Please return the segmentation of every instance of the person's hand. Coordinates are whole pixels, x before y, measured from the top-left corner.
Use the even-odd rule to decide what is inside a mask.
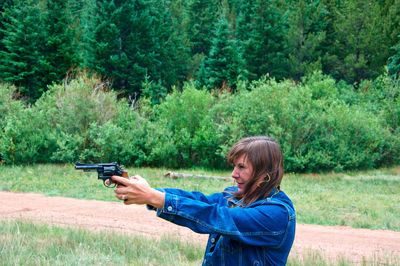
[[[164,193],[161,192],[152,188],[145,179],[140,176],[136,175],[128,178],[117,176],[112,176],[112,181],[118,184],[115,190],[114,190],[117,198],[124,201],[125,204],[148,204],[153,206],[157,208],[162,208],[164,204]]]

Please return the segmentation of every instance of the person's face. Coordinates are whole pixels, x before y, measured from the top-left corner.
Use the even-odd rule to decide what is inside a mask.
[[[253,171],[253,167],[249,161],[247,160],[245,155],[244,154],[240,156],[232,163],[234,163],[234,167],[232,173],[232,178],[236,181],[239,191],[242,190],[251,178]]]

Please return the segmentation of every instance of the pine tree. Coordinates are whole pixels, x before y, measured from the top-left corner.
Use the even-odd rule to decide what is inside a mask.
[[[394,54],[389,58],[388,63],[388,70],[389,74],[395,78],[400,78],[400,41],[399,41],[397,45],[393,47],[394,51]],[[400,35],[399,34],[399,38],[400,40]]]
[[[289,54],[290,77],[298,80],[306,74],[315,70],[321,70],[322,44],[326,36],[326,30],[328,25],[327,20],[328,11],[323,3],[318,0],[308,1],[310,0],[301,0],[297,1],[288,1],[289,15],[289,30],[286,39],[287,39]]]
[[[67,14],[67,2],[64,0],[46,0],[45,18],[46,34],[45,38],[46,42],[43,52],[46,59],[49,63],[49,67],[46,79],[48,80],[47,84],[57,81],[58,82],[62,80],[70,68],[78,65],[78,60],[75,51],[77,50],[73,45],[74,32],[70,27],[71,23]]]
[[[400,78],[400,0],[385,0],[382,7],[382,22],[384,30],[384,35],[388,38],[387,42],[391,48],[388,52],[389,52],[389,56],[387,68],[390,75],[394,77]]]
[[[4,81],[9,82],[17,86],[20,94],[30,100],[34,100],[40,97],[47,83],[46,75],[49,64],[44,55],[43,50],[46,45],[45,17],[42,10],[37,1],[31,0],[21,1],[23,0],[16,0],[14,5],[7,7],[4,12],[4,16],[8,18],[4,23],[2,33],[4,37],[1,41],[4,48],[0,53],[0,76]]]
[[[96,25],[97,21],[97,0],[88,0],[84,1],[78,0],[68,0],[67,5],[67,10],[66,10],[69,23],[70,32],[72,35],[71,46],[74,47],[74,51],[76,64],[77,67],[83,69],[89,69],[90,63],[94,61],[95,33]]]
[[[217,22],[215,28],[215,33],[213,38],[209,55],[205,59],[199,73],[200,77],[199,80],[203,82],[209,88],[221,88],[223,87],[234,88],[238,74],[238,62],[235,44],[229,24],[225,16],[222,16]]]
[[[66,9],[64,1],[43,1],[39,2],[30,0],[18,0],[4,11],[4,16],[8,18],[4,23],[2,33],[4,36],[1,42],[4,48],[0,53],[0,77],[5,80],[19,87],[19,93],[30,101],[34,101],[39,98],[51,83],[61,81],[67,71],[73,64],[74,52],[70,41],[71,37],[68,32],[68,22],[64,14]]]
[[[0,51],[2,51],[4,50],[4,46],[3,46],[1,41],[4,37],[4,36],[3,32],[4,28],[3,24],[8,20],[6,16],[4,16],[4,12],[6,8],[13,4],[13,0],[0,0]]]
[[[239,9],[240,11],[237,18],[237,30],[236,34],[241,55],[245,63],[245,71],[248,72],[248,78],[251,80],[257,79],[264,75],[270,75],[278,78],[282,78],[288,75],[287,54],[284,39],[287,29],[287,22],[282,10],[278,6],[279,1],[269,0],[253,0],[251,1],[243,1]]]
[[[400,33],[400,0],[384,0],[382,1],[378,1],[382,3],[380,24],[381,23],[382,25],[384,30],[384,34],[388,39],[391,46],[394,46],[398,40],[398,36]]]
[[[337,8],[335,20],[333,23],[334,29],[333,43],[328,51],[329,55],[324,61],[324,68],[337,79],[341,79],[351,83],[357,83],[362,80],[374,78],[382,72],[387,59],[389,46],[383,28],[381,17],[381,8],[378,2],[374,1],[352,0],[354,1],[343,1]]]
[[[115,88],[122,91],[125,95],[140,94],[143,81],[147,78],[151,81],[162,82],[167,86],[175,83],[184,70],[180,69],[181,65],[176,64],[181,59],[176,57],[182,55],[176,52],[181,47],[179,42],[175,42],[178,35],[173,28],[174,24],[166,1],[152,1],[136,0],[114,1],[102,0],[99,4],[99,10],[98,25],[95,31],[94,60],[89,66],[102,75],[111,79]]]
[[[218,1],[206,0],[190,0],[188,7],[188,35],[190,39],[191,46],[191,50],[192,54],[202,54],[207,55],[210,50],[212,37],[213,27],[218,17],[218,9],[219,11]]]

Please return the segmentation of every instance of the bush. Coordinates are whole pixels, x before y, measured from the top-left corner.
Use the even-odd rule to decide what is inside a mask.
[[[214,120],[225,121],[225,126],[220,128],[219,135],[224,136],[225,140],[221,147],[225,153],[232,143],[228,140],[236,140],[245,136],[256,135],[268,135],[274,137],[281,144],[285,157],[285,170],[299,172],[306,171],[339,170],[361,168],[369,168],[379,165],[380,157],[385,148],[389,133],[386,127],[382,127],[380,119],[361,106],[349,106],[338,98],[337,89],[334,82],[328,77],[320,76],[320,79],[314,78],[306,80],[306,83],[296,84],[290,81],[277,82],[273,80],[262,80],[252,83],[249,91],[242,91],[235,95],[219,102],[214,109],[219,113],[214,115]],[[321,92],[322,88],[326,92]]]
[[[116,93],[108,91],[104,84],[94,77],[88,77],[83,75],[65,84],[61,85],[53,85],[32,107],[26,108],[21,106],[19,111],[7,116],[6,123],[0,149],[6,162],[13,163],[58,162],[74,162],[80,160],[97,162],[102,161],[119,161],[126,164],[137,164],[144,160],[144,153],[140,148],[146,140],[141,139],[145,134],[143,130],[145,124],[134,111],[130,109],[126,101],[118,101]]]
[[[15,87],[8,84],[0,83],[0,129],[4,128],[6,122],[5,122],[7,115],[17,113],[24,108],[22,102],[18,101],[19,100],[14,99],[14,94],[16,93],[16,89]]]
[[[385,141],[385,137],[388,133],[385,128],[382,128],[379,119],[358,106],[350,107],[339,102],[335,104],[331,104],[325,111],[318,116],[316,125],[313,135],[305,145],[308,146],[307,152],[304,156],[308,162],[305,168],[309,171],[331,170],[340,171],[344,170],[372,168],[377,166]]]
[[[16,112],[7,116],[5,120],[5,124],[0,144],[0,153],[2,154],[3,160],[7,163],[41,163],[49,161],[49,151],[54,151],[55,141],[49,132],[51,132],[51,128],[45,119],[44,112],[37,112],[33,106],[28,108],[21,108]]]
[[[80,160],[91,161],[107,161],[105,162],[117,161],[123,164],[141,166],[146,164],[148,151],[146,150],[147,132],[148,124],[146,120],[142,118],[135,112],[130,109],[127,104],[123,104],[123,102],[119,102],[118,115],[114,120],[106,122],[102,126],[92,122],[88,131],[87,147],[83,151],[80,156]]]
[[[126,165],[183,168],[195,166],[218,168],[226,168],[225,157],[232,144],[242,137],[256,135],[268,135],[275,138],[281,145],[285,158],[285,170],[295,172],[364,169],[400,163],[400,95],[399,82],[383,76],[373,81],[364,81],[357,90],[350,86],[339,83],[317,72],[298,83],[289,80],[277,81],[265,78],[242,86],[233,94],[225,92],[210,92],[196,89],[193,84],[186,84],[182,91],[175,90],[159,103],[149,96],[141,98],[133,107],[124,100],[119,100],[115,92],[110,91],[99,79],[83,75],[65,84],[54,85],[32,106],[26,106],[12,98],[15,89],[6,85],[0,85],[0,154],[5,163],[68,162],[83,161],[87,162],[118,161]]]
[[[151,150],[149,157],[149,162],[154,165],[161,164],[168,167],[190,167],[194,165],[207,166],[211,166],[215,161],[218,136],[214,134],[214,125],[210,123],[208,115],[214,101],[212,95],[206,91],[194,89],[193,84],[186,84],[185,89],[181,92],[176,90],[171,94],[166,97],[165,101],[155,107],[155,115],[150,138],[149,143]]]

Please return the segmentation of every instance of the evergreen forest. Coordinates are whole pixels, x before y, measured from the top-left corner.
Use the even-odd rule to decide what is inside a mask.
[[[179,167],[224,167],[222,160],[229,146],[239,138],[248,135],[270,135],[278,139],[284,151],[286,168],[291,171],[311,171],[373,168],[400,163],[400,0],[185,0],[0,0],[0,161],[7,163],[61,162],[118,160],[128,165]]]

